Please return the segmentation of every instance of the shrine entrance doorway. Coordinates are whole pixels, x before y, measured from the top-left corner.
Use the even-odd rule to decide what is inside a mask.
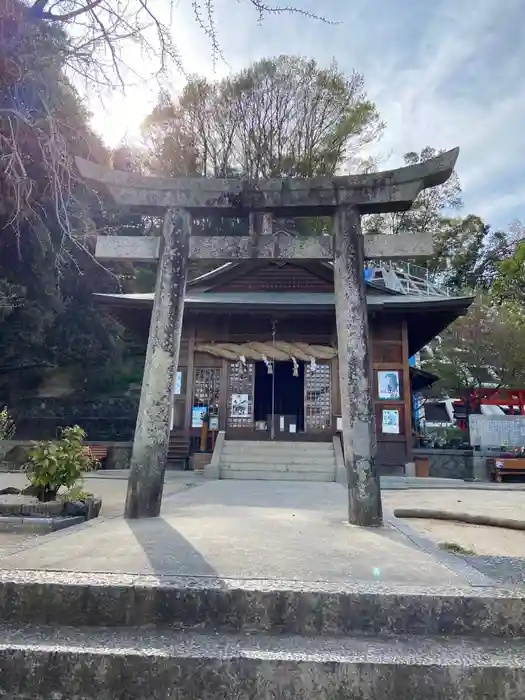
[[[263,362],[255,362],[254,409],[254,421],[257,432],[269,439],[285,439],[292,440],[295,434],[304,432],[305,365],[301,361],[295,364],[291,361],[278,361],[268,366]]]

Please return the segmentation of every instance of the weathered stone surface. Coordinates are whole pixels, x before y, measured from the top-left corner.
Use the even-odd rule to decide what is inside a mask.
[[[79,158],[75,159],[80,172],[85,179],[106,187],[117,203],[137,209],[144,213],[156,213],[169,207],[182,207],[200,214],[219,212],[223,215],[238,216],[241,212],[270,211],[276,216],[284,216],[292,210],[296,215],[333,213],[338,206],[345,204],[355,207],[363,214],[407,210],[421,190],[444,183],[451,176],[460,150],[456,148],[423,163],[398,169],[370,174],[309,179],[291,178],[270,180],[252,183],[235,179],[149,177],[136,173],[113,170]]]
[[[85,517],[54,517],[42,516],[2,515],[0,518],[0,532],[18,533],[47,534],[79,524],[85,521]]]
[[[190,259],[222,260],[256,259],[320,259],[333,260],[333,242],[331,236],[315,237],[293,237],[284,233],[274,235],[262,235],[255,244],[250,236],[191,236],[190,241]],[[385,235],[364,235],[364,258],[374,259],[387,258],[385,259],[429,257],[433,254],[433,242],[431,234],[416,234],[400,233],[395,236]],[[114,236],[100,236],[97,240],[96,257],[102,260],[125,260],[139,262],[159,260],[160,239],[156,237]]]
[[[67,516],[81,516],[85,519],[87,515],[88,511],[88,507],[85,501],[81,500],[75,501],[70,501],[64,504],[64,514]]]
[[[7,488],[0,489],[0,495],[17,495],[21,493],[20,489],[18,489],[14,487],[5,487]]]
[[[19,469],[27,463],[29,459],[29,452],[32,447],[32,443],[26,443],[24,444],[17,441],[5,441],[4,445],[6,450],[4,459],[11,469]]]
[[[115,470],[128,469],[130,466],[130,462],[132,450],[132,444],[127,444],[123,443],[122,445],[110,445],[107,449],[107,456],[104,465],[104,470]]]
[[[525,637],[525,602],[521,593],[493,588],[394,586],[379,584],[336,585],[325,582],[309,582],[219,579],[211,578],[140,576],[128,574],[88,574],[77,572],[0,571],[0,619],[6,624],[17,626],[24,624],[78,626],[162,626],[183,630],[208,629],[226,633],[258,632],[276,634],[334,636],[342,637],[363,634],[461,635],[465,637]]]
[[[339,355],[339,370],[342,419],[343,452],[346,467],[349,502],[349,520],[352,524],[366,526],[379,526],[382,522],[381,500],[376,461],[377,448],[371,382],[372,377],[365,281],[362,272],[364,262],[360,215],[354,208],[340,208],[335,217],[335,248],[334,277],[337,331]]]
[[[423,638],[386,639],[370,638],[342,640],[289,637],[192,635],[171,633],[165,630],[85,630],[43,628],[22,630],[2,629],[0,647],[0,693],[14,700],[145,700],[172,700],[177,697],[187,700],[329,700],[352,698],[363,700],[479,700],[483,699],[521,700],[525,693],[525,642],[499,643]]]
[[[27,498],[23,495],[16,497],[16,500],[4,502],[0,502],[0,515],[40,516],[58,516],[62,514],[64,509],[64,505],[62,501],[58,500],[57,501],[41,502],[38,501],[32,502],[31,498]]]
[[[392,260],[396,259],[427,258],[434,255],[434,247],[432,233],[416,233],[418,234],[402,233],[394,235],[364,235],[364,257],[367,259],[387,259]]]
[[[132,453],[125,511],[126,518],[157,517],[160,511],[169,440],[171,407],[174,377],[178,363],[187,273],[188,249],[191,223],[189,214],[181,210],[169,210],[166,214],[163,227],[163,247],[158,271],[142,388]]]
[[[136,262],[148,262],[159,259],[161,239],[159,237],[137,236],[98,236],[97,238],[95,254],[96,258],[102,260],[126,260]]]
[[[196,259],[225,261],[243,259],[267,259],[332,260],[333,256],[332,240],[331,236],[314,236],[294,237],[284,233],[279,233],[268,235],[263,235],[255,240],[247,236],[193,236],[190,240],[190,258]]]
[[[414,455],[422,455],[430,457],[430,477],[440,478],[469,479],[473,477],[473,450],[431,449],[422,449],[414,449]]]

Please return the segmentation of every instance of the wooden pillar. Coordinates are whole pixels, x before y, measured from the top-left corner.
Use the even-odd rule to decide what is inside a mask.
[[[228,380],[229,364],[228,360],[224,359],[222,360],[221,371],[219,405],[219,430],[225,431],[227,429],[228,409]]]
[[[334,281],[339,363],[339,371],[344,457],[346,467],[349,504],[349,523],[362,526],[380,526],[382,522],[381,496],[376,464],[377,441],[372,395],[372,374],[364,273],[364,243],[359,212],[351,207],[340,207],[334,217],[335,229]]]
[[[184,426],[184,431],[185,439],[190,439],[194,388],[194,377],[195,333],[195,325],[192,324],[189,328],[188,358],[187,365],[186,390],[185,403]]]
[[[405,414],[404,418],[406,443],[406,462],[412,462],[413,448],[413,443],[412,420],[413,414],[412,397],[410,377],[409,350],[407,320],[402,320],[402,352],[403,368],[402,372],[403,382],[403,388],[404,408]]]
[[[171,209],[166,212],[163,226],[160,261],[157,273],[157,280],[150,327],[142,388],[132,453],[125,509],[125,518],[157,517],[160,513],[170,431],[170,415],[175,373],[177,369],[182,326],[191,222],[191,215],[183,209]]]

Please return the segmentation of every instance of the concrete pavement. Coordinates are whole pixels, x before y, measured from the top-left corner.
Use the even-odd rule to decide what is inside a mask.
[[[126,522],[122,517],[95,520],[73,529],[41,538],[36,545],[5,555],[0,562],[1,569],[65,571],[171,576],[208,577],[226,579],[323,581],[341,584],[364,582],[429,586],[469,586],[474,579],[459,560],[445,554],[438,556],[418,546],[389,522],[381,529],[364,529],[350,526],[347,522],[347,494],[340,485],[328,483],[302,483],[213,481],[165,497],[160,518]]]

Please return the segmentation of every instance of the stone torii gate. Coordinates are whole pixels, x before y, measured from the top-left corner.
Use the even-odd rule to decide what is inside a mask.
[[[84,179],[106,189],[118,205],[146,215],[164,215],[162,237],[98,237],[96,256],[104,260],[159,261],[141,396],[133,446],[125,512],[127,518],[157,517],[160,512],[169,437],[171,402],[181,336],[188,259],[227,261],[246,259],[319,259],[333,261],[344,457],[347,475],[350,523],[363,526],[382,525],[380,488],[376,468],[376,434],[371,385],[371,366],[365,284],[363,269],[365,258],[398,258],[429,257],[434,253],[431,236],[420,234],[362,236],[361,216],[365,214],[405,211],[423,189],[443,184],[451,176],[459,153],[457,148],[428,161],[399,169],[371,174],[312,179],[288,178],[252,183],[235,179],[189,178],[161,178],[114,170],[77,158],[78,168]],[[296,237],[272,229],[272,217],[329,216],[334,218],[334,236]],[[192,219],[212,215],[250,218],[249,236],[191,236]]]

